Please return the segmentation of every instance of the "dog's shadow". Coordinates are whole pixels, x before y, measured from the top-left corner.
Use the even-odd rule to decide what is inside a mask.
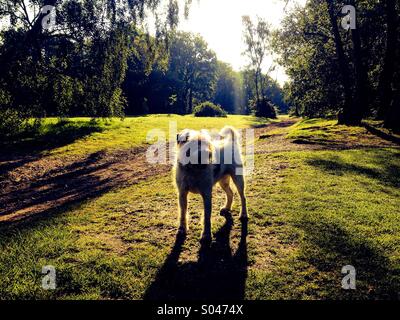
[[[233,255],[230,245],[230,235],[233,224],[233,220],[230,213],[224,213],[226,221],[216,234],[216,241],[209,246],[201,246],[197,262],[179,263],[179,259],[185,239],[186,238],[177,236],[176,240],[171,252],[162,267],[159,271],[154,281],[147,290],[144,296],[145,300],[216,300],[239,300],[244,299],[245,289],[245,284],[247,276],[247,221],[243,221],[241,225],[241,236],[238,248]]]

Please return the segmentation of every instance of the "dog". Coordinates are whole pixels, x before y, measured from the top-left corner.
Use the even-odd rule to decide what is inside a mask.
[[[197,131],[186,129],[181,132],[177,135],[177,159],[175,167],[175,180],[178,191],[179,213],[179,224],[178,235],[186,235],[188,230],[187,215],[187,209],[188,203],[187,198],[189,193],[201,194],[203,200],[204,206],[203,229],[201,238],[201,242],[206,243],[210,243],[212,239],[211,230],[212,192],[213,186],[218,182],[226,194],[226,201],[225,205],[221,210],[221,214],[227,211],[230,212],[233,200],[233,192],[230,186],[230,179],[235,184],[241,200],[241,209],[240,218],[242,222],[248,219],[245,191],[245,183],[243,173],[244,167],[242,159],[241,150],[238,133],[233,127],[224,127],[216,137],[212,137],[206,130]]]

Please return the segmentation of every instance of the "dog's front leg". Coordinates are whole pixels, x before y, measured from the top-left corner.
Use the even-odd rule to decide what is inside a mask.
[[[204,212],[203,231],[201,239],[201,242],[206,244],[211,242],[212,238],[211,233],[211,223],[212,203],[212,191],[210,190],[202,194],[204,205]]]
[[[179,197],[180,217],[180,225],[178,231],[178,233],[184,235],[186,234],[188,229],[187,218],[187,200],[188,192],[186,191],[180,191],[179,193]]]

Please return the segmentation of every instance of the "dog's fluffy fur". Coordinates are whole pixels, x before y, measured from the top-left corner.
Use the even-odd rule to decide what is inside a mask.
[[[211,221],[212,199],[212,188],[218,182],[226,194],[226,205],[220,210],[225,211],[230,211],[233,199],[233,192],[230,186],[230,179],[235,184],[241,199],[241,219],[247,219],[247,212],[245,192],[245,184],[243,174],[243,166],[238,135],[234,128],[230,127],[224,127],[216,137],[212,137],[208,132],[203,130],[199,132],[187,129],[183,130],[177,137],[177,160],[175,168],[175,175],[179,196],[180,219],[179,234],[186,234],[188,229],[187,220],[187,197],[189,192],[200,194],[202,196],[204,204],[204,221],[202,237],[202,241],[207,242],[211,242]]]

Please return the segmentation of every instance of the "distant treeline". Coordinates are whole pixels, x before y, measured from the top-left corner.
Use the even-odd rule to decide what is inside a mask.
[[[192,113],[194,106],[206,101],[210,101],[220,106],[229,113],[238,114],[251,114],[255,98],[255,86],[252,71],[248,70],[237,72],[228,64],[217,60],[215,53],[208,48],[207,44],[201,36],[194,34],[182,32],[178,32],[170,35],[168,46],[154,47],[148,40],[140,42],[137,48],[140,52],[131,56],[128,60],[127,74],[122,86],[123,92],[127,99],[126,114],[171,113],[185,114]],[[266,85],[264,94],[283,112],[287,111],[283,98],[283,93],[279,85],[269,77],[265,81]]]
[[[360,1],[308,0],[305,7],[297,6],[284,18],[282,28],[275,33],[274,50],[281,55],[281,62],[291,80],[284,89],[287,101],[297,114],[311,117],[331,115],[339,115],[339,122],[358,125],[364,117],[374,117],[384,120],[386,127],[400,130],[400,45],[399,18],[400,2],[396,0],[368,0]]]
[[[254,102],[254,82],[247,74],[252,71],[235,72],[228,64],[218,61],[215,54],[200,36],[187,33],[176,32],[178,9],[176,1],[170,1],[168,10],[159,12],[163,2],[148,0],[117,2],[113,0],[98,1],[46,0],[5,0],[1,2],[0,15],[1,23],[0,47],[0,131],[7,132],[18,130],[30,118],[39,118],[47,116],[67,117],[75,116],[105,117],[157,113],[191,113],[195,105],[205,101],[210,101],[220,105],[229,113],[250,113]],[[285,112],[282,90],[275,82],[268,78],[265,94]],[[142,22],[146,20],[146,12],[156,13],[155,31],[151,37],[144,29]],[[56,17],[54,25],[46,29],[50,11],[39,11],[45,5],[54,6]]]

